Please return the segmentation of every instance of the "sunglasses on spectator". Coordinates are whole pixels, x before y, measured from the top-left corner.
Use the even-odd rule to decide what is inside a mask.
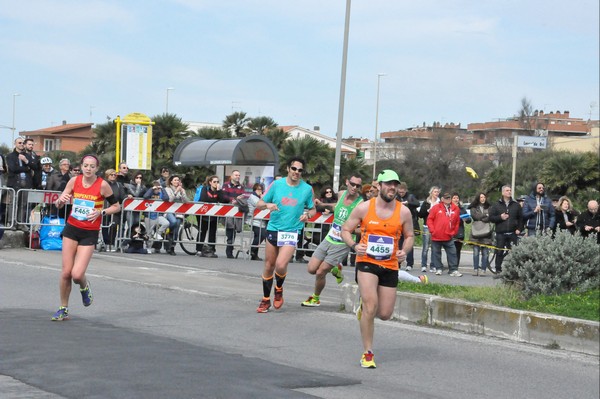
[[[297,168],[293,166],[291,166],[290,169],[295,172],[301,173],[303,172],[303,168]]]
[[[362,185],[359,183],[354,183],[349,181],[348,184],[353,187],[356,188],[360,187]]]
[[[332,191],[330,190],[326,190],[325,193],[328,194],[332,194]]]
[[[80,172],[80,169],[73,169],[73,172]]]

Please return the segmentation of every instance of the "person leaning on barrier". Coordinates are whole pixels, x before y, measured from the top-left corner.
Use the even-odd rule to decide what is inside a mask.
[[[266,237],[266,228],[267,222],[263,219],[254,219],[254,213],[258,201],[262,198],[264,189],[261,183],[255,183],[253,186],[253,191],[248,199],[248,217],[245,221],[252,226],[253,238],[250,251],[252,260],[262,261],[263,259],[258,256],[259,246],[263,243]]]
[[[18,190],[33,188],[33,176],[31,166],[33,161],[27,153],[25,149],[25,139],[22,137],[17,137],[14,142],[15,146],[13,151],[6,155],[6,161],[8,169],[7,182],[7,186],[13,188],[16,196]],[[17,205],[17,212],[15,221],[21,223],[19,227],[24,230],[27,230],[27,193],[25,192],[18,198],[20,199]]]
[[[176,175],[171,175],[168,181],[168,185],[165,189],[169,198],[169,202],[189,202],[186,192],[182,184],[180,176]],[[167,213],[166,217],[170,224],[170,231],[168,235],[168,243],[169,243],[167,251],[170,255],[175,255],[175,246],[174,241],[176,240],[180,224],[183,219],[183,215],[171,213]]]
[[[6,214],[5,216],[6,209],[6,205],[8,198],[7,192],[2,189],[6,186],[6,178],[7,168],[4,156],[3,154],[0,154],[0,227],[4,226],[6,221]],[[0,238],[1,240],[4,230],[0,229]]]
[[[150,241],[156,240],[158,241],[162,241],[165,233],[169,226],[169,222],[160,212],[149,212],[147,216],[144,220],[146,225],[146,231],[148,232]],[[152,185],[144,194],[142,198],[160,201],[166,201],[169,199],[165,189],[161,186],[159,181],[155,180]],[[160,242],[158,246],[154,246],[154,253],[160,253]]]
[[[45,189],[48,191],[57,191],[62,192],[71,178],[70,167],[71,165],[69,159],[64,158],[59,161],[58,169],[53,172],[48,178]],[[64,208],[60,211],[58,209],[53,203],[50,208],[51,215],[59,216],[66,218],[70,214],[71,208],[71,204],[65,204]]]
[[[25,150],[31,159],[30,167],[32,175],[33,181],[33,189],[40,189],[41,181],[42,166],[40,161],[41,159],[38,154],[34,150],[34,140],[31,138],[27,138],[24,140],[25,146]]]
[[[37,189],[44,190],[46,189],[47,184],[50,177],[55,171],[52,165],[53,161],[50,157],[42,157],[40,161],[42,168],[40,183]]]
[[[199,225],[197,243],[196,245],[197,255],[201,257],[217,258],[216,251],[216,234],[218,222],[218,217],[214,216],[197,216],[198,224]],[[200,196],[199,200],[204,203],[224,203],[228,200],[219,185],[219,178],[215,174],[207,177],[203,187],[200,191]],[[204,244],[206,239],[207,234],[208,232],[208,244]]]
[[[121,217],[121,211],[120,211],[109,216],[105,216],[101,225],[109,227],[102,227],[102,233],[104,245],[108,246],[112,246],[116,244],[116,236],[120,227]],[[116,200],[117,200],[120,205],[126,197],[126,192],[125,187],[121,183],[117,182],[117,174],[115,169],[107,169],[105,172],[105,179],[110,186]],[[116,248],[112,249],[116,251]]]
[[[245,191],[240,181],[241,174],[238,170],[234,170],[231,174],[229,182],[223,184],[222,190],[228,203],[236,204],[238,199],[244,196]],[[233,251],[233,245],[235,241],[236,232],[241,232],[241,226],[242,220],[233,218],[226,218],[226,235],[227,241],[226,254],[227,258],[234,258]]]

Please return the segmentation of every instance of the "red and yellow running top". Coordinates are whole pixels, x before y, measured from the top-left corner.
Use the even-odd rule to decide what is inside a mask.
[[[87,216],[91,211],[96,210],[101,211],[104,204],[104,198],[101,193],[102,178],[98,177],[95,181],[89,188],[85,188],[83,184],[83,175],[78,175],[75,180],[73,191],[73,203],[72,210],[67,222],[76,227],[86,230],[100,230],[102,220],[101,216],[92,222],[87,220]]]

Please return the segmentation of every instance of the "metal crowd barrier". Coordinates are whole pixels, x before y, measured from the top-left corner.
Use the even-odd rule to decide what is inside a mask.
[[[242,223],[242,231],[237,234],[237,238],[233,245],[236,256],[241,253],[245,259],[249,257],[249,251],[252,246],[253,233],[251,229],[252,221],[258,219],[268,222],[270,213],[268,210],[256,210],[250,219],[234,205],[228,204],[193,202],[184,203],[155,200],[137,199],[124,199],[122,206],[121,224],[123,227],[127,212],[135,212],[144,213],[155,212],[161,214],[168,213],[182,216],[184,221],[196,226],[187,227],[187,237],[185,224],[180,238],[178,233],[173,242],[182,246],[187,254],[195,254],[195,246],[212,245],[220,247],[228,246],[225,236],[220,236],[213,242],[208,240],[208,235],[202,242],[197,238],[200,228],[197,217],[210,217],[208,221],[208,228],[214,223],[227,218],[238,220]],[[334,217],[332,213],[326,214],[317,213],[305,223],[304,233],[321,234],[321,227],[314,227],[314,225],[329,225],[333,223]],[[122,235],[117,240],[123,241],[130,238]],[[297,251],[311,251],[306,248],[297,248]],[[256,247],[264,249],[264,242]],[[153,233],[147,231],[148,236]],[[250,225],[250,231],[246,228]]]
[[[0,187],[0,229],[4,229],[6,230],[11,229],[15,226],[14,219],[14,207],[15,189],[8,187]]]

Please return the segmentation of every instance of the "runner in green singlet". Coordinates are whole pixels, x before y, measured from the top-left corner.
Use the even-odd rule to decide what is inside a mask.
[[[361,177],[356,175],[351,175],[346,181],[347,190],[339,192],[339,199],[334,209],[334,220],[326,237],[316,249],[308,264],[307,269],[309,273],[315,275],[315,289],[313,294],[305,301],[300,305],[308,307],[315,307],[320,306],[320,295],[326,284],[326,276],[331,270],[339,285],[343,280],[343,276],[340,263],[347,256],[350,251],[350,247],[345,244],[341,237],[341,228],[350,215],[352,211],[362,200],[361,194],[362,181]]]

